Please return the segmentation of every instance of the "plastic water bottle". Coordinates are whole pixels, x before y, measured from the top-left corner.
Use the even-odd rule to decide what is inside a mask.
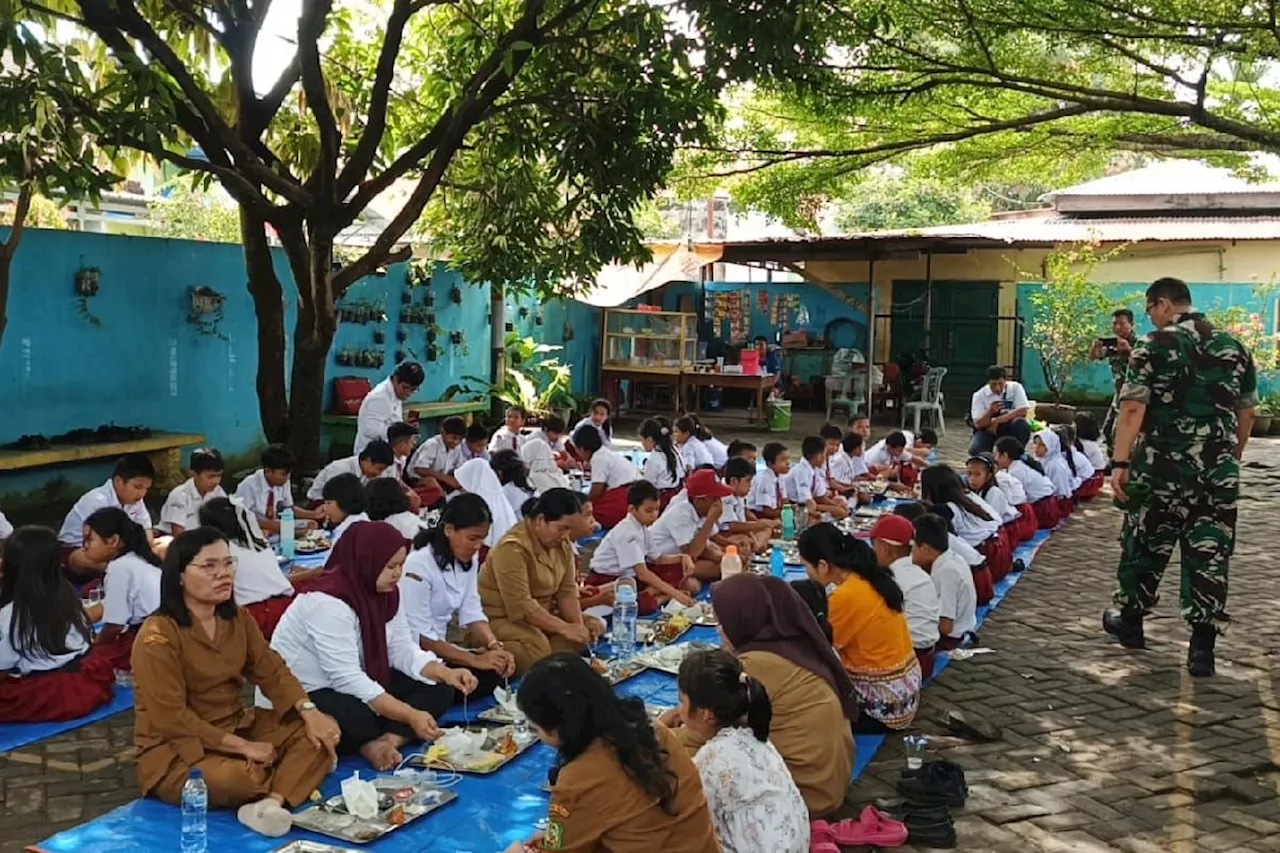
[[[742,573],[743,565],[736,546],[730,545],[725,548],[725,552],[721,562],[721,578],[722,580]]]
[[[281,554],[286,560],[292,560],[295,556],[295,519],[292,507],[288,507],[279,515],[280,531],[279,535]]]
[[[631,657],[635,652],[637,633],[638,601],[635,587],[627,584],[617,584],[612,619],[612,646],[616,657],[623,659]]]
[[[182,808],[181,853],[206,853],[207,845],[207,824],[208,794],[207,787],[200,770],[194,769],[190,771],[189,778],[183,787],[181,800]]]
[[[782,520],[782,536],[784,540],[794,540],[796,535],[795,516],[794,510],[791,505],[783,507],[781,516]]]
[[[771,552],[770,563],[771,575],[780,579],[785,577],[785,561],[782,547],[779,545],[774,545]]]

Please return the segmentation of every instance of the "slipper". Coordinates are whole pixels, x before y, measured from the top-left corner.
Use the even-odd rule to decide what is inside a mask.
[[[273,800],[268,798],[241,806],[237,813],[237,818],[242,825],[262,835],[269,837],[280,837],[285,835],[292,829],[292,814]]]
[[[987,742],[994,742],[1002,739],[1002,730],[987,719],[953,709],[947,712],[943,721],[945,727],[954,734],[962,738]]]
[[[904,824],[889,818],[873,806],[867,806],[858,820],[848,819],[834,823],[815,821],[811,824],[811,839],[820,839],[824,841],[833,841],[841,847],[872,846],[886,848],[902,846],[907,841],[908,831]]]

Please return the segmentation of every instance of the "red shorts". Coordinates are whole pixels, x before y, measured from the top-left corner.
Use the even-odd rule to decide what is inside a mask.
[[[1089,500],[1097,496],[1100,492],[1104,484],[1105,478],[1102,472],[1096,472],[1093,476],[1086,480],[1076,492],[1075,497],[1076,500]]]
[[[598,499],[592,501],[594,518],[606,530],[615,526],[625,518],[628,512],[628,506],[627,495],[630,484],[609,489]]]
[[[679,565],[656,565],[652,563],[647,563],[648,569],[670,585],[677,588],[683,580],[683,568]],[[652,589],[646,586],[639,590],[638,603],[638,613],[642,616],[647,616],[656,613],[662,606]],[[586,585],[599,587],[612,583],[617,580],[617,576],[596,573],[592,572],[585,580]]]
[[[994,583],[991,570],[986,563],[979,566],[971,568],[976,594],[976,601],[979,606],[989,604],[994,597]]]
[[[18,677],[0,676],[0,723],[62,722],[81,718],[109,702],[113,696],[114,672],[108,655],[95,648],[77,662],[61,670]]]
[[[444,503],[446,499],[446,494],[442,489],[430,486],[415,486],[414,491],[419,496],[423,508],[432,509]]]
[[[1052,495],[1035,502],[1032,507],[1036,517],[1039,530],[1053,530],[1061,519],[1062,515],[1057,497]]]
[[[244,606],[259,627],[263,635],[267,640],[271,639],[274,629],[288,607],[293,602],[293,597],[281,595],[250,604]]]
[[[672,498],[682,490],[681,488],[672,488],[659,490],[660,512],[665,510]]]
[[[1075,505],[1075,500],[1074,496],[1071,498],[1058,498],[1060,517],[1064,520],[1074,513]]]

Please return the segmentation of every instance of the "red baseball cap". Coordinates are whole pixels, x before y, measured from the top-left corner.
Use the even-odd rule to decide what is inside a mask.
[[[888,514],[880,517],[873,527],[870,534],[871,538],[882,540],[892,545],[903,546],[911,544],[915,533],[913,524],[905,518],[896,515]]]
[[[707,469],[702,469],[694,472],[686,479],[685,488],[689,499],[714,498],[723,498],[732,494],[732,490],[718,479],[714,471]]]

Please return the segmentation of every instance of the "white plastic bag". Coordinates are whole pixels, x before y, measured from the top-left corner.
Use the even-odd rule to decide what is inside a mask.
[[[374,819],[378,813],[378,795],[374,783],[360,779],[358,771],[350,777],[341,781],[341,791],[347,811],[351,814],[362,819]]]

